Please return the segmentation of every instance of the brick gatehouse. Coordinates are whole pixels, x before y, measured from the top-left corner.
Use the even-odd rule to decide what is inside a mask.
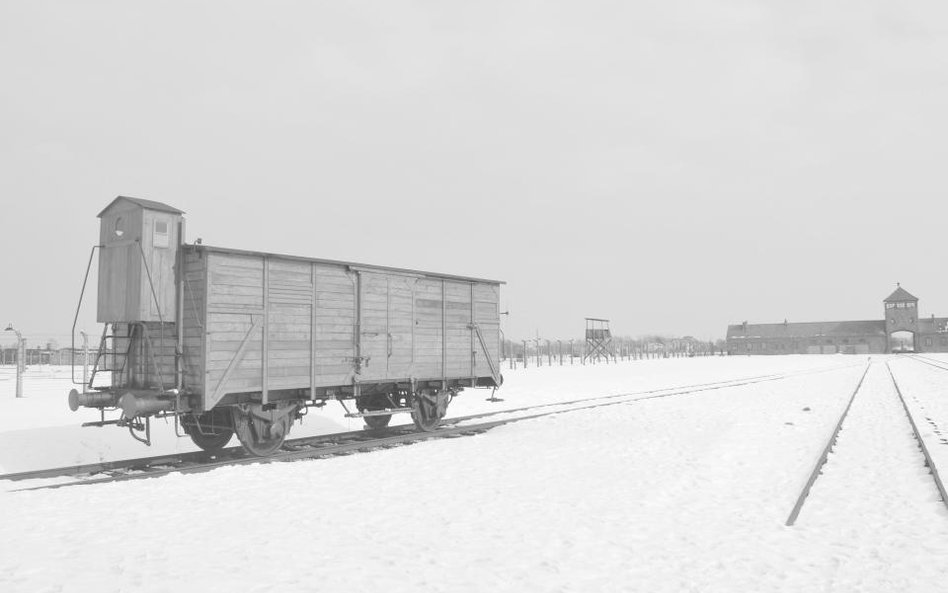
[[[814,322],[763,324],[744,323],[727,326],[727,349],[729,354],[799,354],[844,353],[861,354],[903,352],[948,352],[948,318],[927,317],[922,319],[918,313],[918,299],[899,286],[894,292],[883,300],[885,316],[883,320]]]

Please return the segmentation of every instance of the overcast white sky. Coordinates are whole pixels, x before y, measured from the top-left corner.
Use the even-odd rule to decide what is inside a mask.
[[[14,322],[34,344],[51,336],[67,341],[88,252],[99,236],[96,214],[118,194],[162,200],[187,212],[189,238],[215,245],[380,264],[502,279],[507,336],[579,337],[585,316],[609,317],[616,334],[671,333],[718,339],[728,323],[882,318],[882,301],[898,282],[921,299],[921,314],[947,315],[945,167],[948,115],[948,4],[939,1],[677,0],[598,2],[481,1],[53,2],[3,0],[0,5],[0,187],[3,209],[1,323]],[[79,327],[94,330],[94,301],[89,301]]]

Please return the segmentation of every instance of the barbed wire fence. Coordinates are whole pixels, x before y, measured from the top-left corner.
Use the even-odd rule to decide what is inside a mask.
[[[722,340],[714,341],[704,341],[688,338],[672,338],[659,341],[655,340],[624,338],[614,338],[615,359],[604,357],[586,357],[586,342],[582,339],[550,339],[538,337],[525,340],[504,339],[501,352],[502,366],[509,369],[534,367],[603,364],[613,364],[617,362],[670,358],[688,358],[726,355],[726,349]]]

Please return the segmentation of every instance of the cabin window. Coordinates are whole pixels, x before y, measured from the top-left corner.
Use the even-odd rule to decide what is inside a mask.
[[[111,239],[113,240],[117,240],[121,239],[125,232],[125,222],[123,217],[119,216],[115,220],[113,224],[113,233]]]
[[[169,226],[167,221],[155,221],[154,226],[153,247],[160,248],[166,248],[170,246],[170,241]]]
[[[926,338],[925,341],[925,345],[928,346],[932,346],[932,339],[930,338]]]

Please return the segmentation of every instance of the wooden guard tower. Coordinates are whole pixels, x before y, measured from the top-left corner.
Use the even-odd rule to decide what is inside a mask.
[[[585,336],[586,346],[582,362],[584,365],[588,359],[598,361],[600,357],[606,358],[607,363],[611,357],[615,362],[616,358],[613,346],[611,332],[609,326],[609,320],[605,319],[591,318],[585,318],[586,324]]]

